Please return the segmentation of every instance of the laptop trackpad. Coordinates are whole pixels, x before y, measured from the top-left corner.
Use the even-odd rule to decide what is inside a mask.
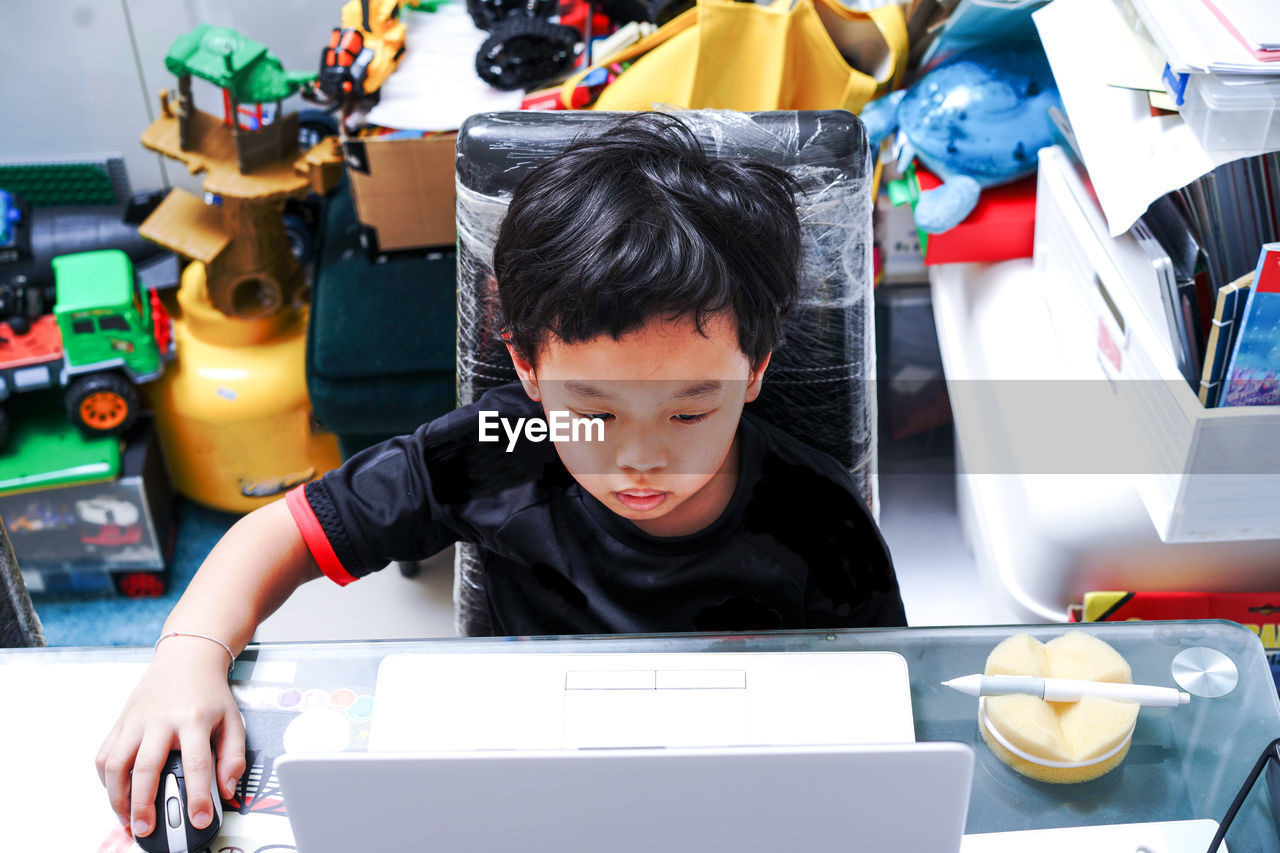
[[[570,748],[640,747],[653,746],[728,746],[748,743],[746,671],[740,670],[670,671],[638,670],[613,672],[590,671],[565,673],[563,747]]]

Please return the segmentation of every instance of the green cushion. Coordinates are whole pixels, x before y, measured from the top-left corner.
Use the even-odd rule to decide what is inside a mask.
[[[329,199],[321,232],[313,289],[306,358],[308,388],[316,418],[343,439],[345,434],[359,434],[363,445],[369,438],[403,434],[455,407],[456,253],[452,250],[387,255],[371,262],[360,244],[360,230],[345,183]]]

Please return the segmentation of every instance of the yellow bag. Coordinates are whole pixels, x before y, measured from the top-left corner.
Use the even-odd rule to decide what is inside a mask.
[[[690,108],[730,109],[744,111],[842,109],[858,112],[866,103],[898,85],[908,57],[908,37],[902,9],[896,2],[867,12],[853,11],[836,0],[777,0],[769,5],[727,0],[699,0],[697,5],[624,51],[574,75],[561,88],[562,103],[571,108],[572,93],[585,76],[603,65],[639,58],[602,91],[594,110],[643,110],[661,104]],[[846,54],[863,68],[877,68],[874,76],[851,67]]]

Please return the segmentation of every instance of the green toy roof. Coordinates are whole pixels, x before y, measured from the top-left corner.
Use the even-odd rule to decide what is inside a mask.
[[[56,282],[57,302],[55,310],[60,313],[121,305],[132,299],[133,269],[128,256],[120,250],[104,250],[71,254],[55,257],[52,261]]]
[[[252,104],[277,101],[288,97],[315,79],[315,72],[287,72],[279,59],[269,52],[265,45],[249,39],[232,29],[203,25],[175,39],[165,59],[166,68],[175,75],[192,75],[208,81],[221,88],[226,89],[237,103]]]

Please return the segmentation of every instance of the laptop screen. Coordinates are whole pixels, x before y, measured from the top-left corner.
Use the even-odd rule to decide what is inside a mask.
[[[575,654],[547,653],[421,654],[387,656],[378,673],[369,750],[428,751],[456,749],[537,749],[672,746],[799,745],[905,742],[915,740],[907,666],[901,655],[887,652],[687,653],[625,653]]]

